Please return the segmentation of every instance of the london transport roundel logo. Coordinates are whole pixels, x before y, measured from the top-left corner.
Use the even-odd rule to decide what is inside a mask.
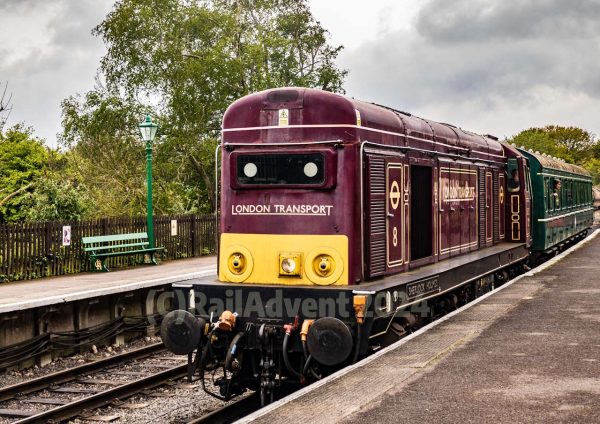
[[[391,205],[394,210],[398,208],[400,201],[400,191],[399,186],[397,181],[393,181],[390,188],[389,198],[390,198]]]

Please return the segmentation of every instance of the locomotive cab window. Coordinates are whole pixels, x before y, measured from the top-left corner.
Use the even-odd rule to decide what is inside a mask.
[[[263,154],[240,154],[236,159],[236,166],[237,170],[236,175],[238,184],[243,186],[254,185],[277,185],[281,186],[298,185],[321,185],[325,182],[326,172],[326,164],[325,155],[321,153],[291,154],[282,154],[267,153]]]
[[[518,161],[514,158],[508,158],[508,175],[507,190],[510,192],[518,192],[520,189],[520,185],[518,169]]]

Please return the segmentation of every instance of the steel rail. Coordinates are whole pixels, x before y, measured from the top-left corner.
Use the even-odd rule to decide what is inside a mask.
[[[95,409],[106,405],[116,400],[130,397],[144,390],[151,389],[161,385],[170,380],[184,377],[187,373],[187,364],[183,365],[177,366],[155,374],[130,382],[72,402],[37,414],[18,421],[16,423],[36,423],[59,422],[80,415],[82,411]]]
[[[208,423],[213,424],[229,424],[255,412],[261,409],[260,392],[254,392],[249,395],[202,416],[186,422],[186,424],[204,424]],[[293,383],[280,386],[277,395],[278,400],[293,393],[299,389],[301,385]]]
[[[261,407],[260,400],[260,396],[258,392],[255,392],[246,397],[233,402],[209,413],[200,417],[187,422],[187,424],[206,424],[204,423],[219,424],[221,423],[226,424],[231,423],[253,412],[257,411]]]
[[[26,394],[42,390],[51,386],[64,383],[78,378],[83,374],[96,371],[132,360],[141,359],[164,350],[166,350],[162,342],[147,346],[114,356],[53,373],[20,383],[0,388],[0,402],[12,399],[20,395]]]

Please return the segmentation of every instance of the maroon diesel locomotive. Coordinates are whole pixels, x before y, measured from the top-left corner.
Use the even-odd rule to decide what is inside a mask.
[[[528,258],[531,241],[531,191],[527,158],[516,149],[490,136],[481,136],[447,124],[438,123],[389,108],[307,88],[281,88],[249,95],[233,103],[225,113],[222,129],[218,281],[198,280],[173,285],[177,309],[163,319],[162,338],[174,353],[189,355],[191,372],[199,371],[204,382],[205,371],[223,367],[226,375],[216,380],[217,388],[204,388],[217,397],[228,398],[248,388],[260,390],[264,404],[270,401],[275,387],[283,381],[316,379],[402,337],[410,328],[448,311],[489,290],[521,268]],[[507,175],[507,161],[513,163],[513,174]]]

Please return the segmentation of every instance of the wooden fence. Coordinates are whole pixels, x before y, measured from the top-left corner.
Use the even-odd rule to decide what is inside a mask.
[[[78,273],[90,270],[90,265],[84,253],[81,241],[81,237],[139,232],[146,232],[146,216],[131,218],[107,218],[96,220],[69,222],[60,221],[13,224],[0,224],[0,282],[29,279]],[[165,247],[163,260],[193,257],[214,253],[216,248],[216,224],[214,215],[184,215],[180,216],[162,216],[154,218],[155,245]],[[117,268],[140,262],[141,257],[120,257],[110,258],[108,262],[109,268]],[[70,227],[70,245],[63,245],[63,230],[66,226]]]

